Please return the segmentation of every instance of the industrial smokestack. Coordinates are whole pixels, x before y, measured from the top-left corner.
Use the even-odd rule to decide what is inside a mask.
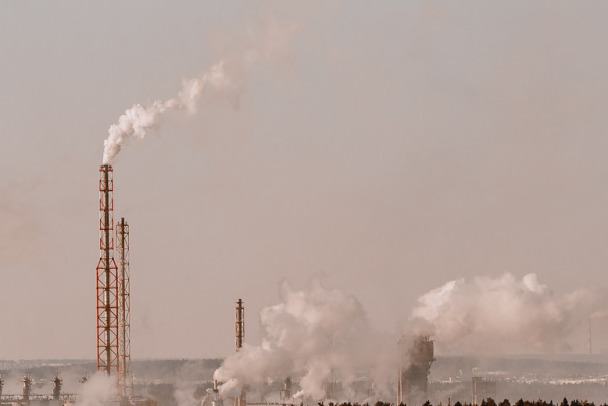
[[[29,372],[25,374],[26,375],[22,378],[23,386],[23,402],[28,403],[30,399],[31,392],[32,380]]]
[[[96,270],[97,324],[97,369],[102,371],[109,376],[114,370],[115,374],[119,370],[118,349],[118,274],[114,256],[113,217],[113,170],[111,165],[105,164],[100,166],[99,195],[99,229],[100,237],[99,242],[100,256]]]
[[[119,326],[119,392],[122,397],[128,397],[133,395],[133,379],[130,352],[130,278],[129,255],[129,225],[122,217],[116,226],[116,246],[119,268],[119,310],[118,314]]]
[[[404,335],[399,342],[401,353],[401,364],[399,372],[397,394],[397,403],[413,403],[420,400],[427,393],[428,387],[428,377],[432,362],[435,361],[434,354],[434,342],[430,340],[429,336],[423,335],[408,336]]]
[[[245,333],[244,324],[244,308],[242,299],[238,299],[236,303],[236,310],[235,333],[235,341],[236,351],[239,352],[243,346],[243,342]],[[246,388],[247,387],[243,386],[239,395],[235,400],[235,406],[246,406]]]
[[[227,358],[219,369],[215,371],[214,378],[223,383],[219,392],[228,396],[237,396],[242,387],[296,375],[298,379],[298,389],[294,389],[293,398],[322,400],[325,396],[326,381],[339,378],[340,382],[335,389],[342,388],[352,394],[358,384],[354,380],[360,370],[373,365],[376,371],[381,374],[388,373],[378,360],[386,358],[389,365],[396,358],[383,338],[372,332],[363,307],[355,297],[335,289],[325,289],[314,279],[309,288],[303,291],[291,289],[286,282],[281,285],[281,303],[261,309],[260,320],[264,334],[262,346],[255,346],[248,343],[238,352]]]
[[[62,386],[62,380],[59,376],[58,372],[53,379],[51,381],[53,385],[52,396],[53,400],[59,400],[60,398],[60,394]]]
[[[283,382],[284,384],[283,389],[280,394],[281,400],[287,400],[291,399],[292,395],[292,382],[291,377],[286,377]]]
[[[244,326],[244,312],[243,301],[239,298],[236,303],[236,310],[235,333],[235,344],[237,353],[242,347],[245,333]]]

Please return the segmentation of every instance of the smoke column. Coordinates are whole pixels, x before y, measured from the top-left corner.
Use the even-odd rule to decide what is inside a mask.
[[[184,81],[182,89],[175,98],[164,101],[157,100],[145,107],[139,104],[134,105],[118,118],[118,122],[110,127],[108,137],[104,142],[103,164],[110,164],[121,149],[126,140],[130,138],[143,138],[147,130],[158,125],[162,115],[171,110],[181,110],[186,109],[193,112],[197,102],[205,92],[212,90],[219,91],[230,86],[230,81],[226,76],[223,61],[212,67],[208,72],[204,72],[199,78]]]
[[[111,398],[115,393],[116,388],[115,385],[115,377],[106,376],[103,372],[98,371],[82,386],[79,403],[84,406],[101,406],[107,404]]]
[[[244,345],[241,351],[228,357],[215,373],[214,378],[222,382],[221,391],[224,396],[236,396],[244,384],[259,384],[272,380],[281,380],[290,375],[300,380],[301,391],[295,396],[323,399],[325,395],[325,386],[331,379],[339,379],[345,392],[341,395],[350,399],[356,398],[352,388],[357,372],[368,371],[374,360],[382,359],[381,352],[387,345],[379,346],[371,333],[365,311],[357,299],[336,289],[325,289],[315,280],[308,289],[299,291],[292,289],[287,283],[283,283],[280,290],[281,303],[263,309],[259,315],[264,338],[260,346]],[[395,349],[396,340],[390,340],[388,348]]]
[[[190,112],[194,112],[199,101],[203,97],[210,94],[225,95],[233,94],[240,89],[235,78],[243,76],[243,71],[255,64],[274,57],[284,51],[288,45],[288,40],[296,29],[294,25],[279,24],[274,20],[268,20],[262,34],[248,39],[251,44],[241,53],[224,58],[197,77],[183,81],[182,88],[175,97],[165,100],[157,100],[146,106],[135,104],[119,117],[118,122],[109,128],[109,134],[104,143],[103,164],[110,164],[126,142],[132,138],[143,139],[148,130],[157,126],[166,112],[178,110],[186,110]]]
[[[555,296],[549,287],[539,282],[536,274],[529,274],[518,280],[508,272],[498,278],[486,277],[477,277],[471,280],[460,279],[451,281],[421,296],[418,301],[420,305],[412,311],[412,322],[415,328],[432,335],[443,353],[474,353],[499,354],[504,353],[561,352],[570,350],[569,335],[586,320],[598,303],[596,295],[588,290],[579,290],[565,295]]]

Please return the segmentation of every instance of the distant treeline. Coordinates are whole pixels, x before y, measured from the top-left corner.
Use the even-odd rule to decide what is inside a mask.
[[[478,405],[471,403],[462,403],[458,401],[452,405],[448,406],[595,406],[595,402],[589,402],[585,400],[575,400],[569,401],[565,398],[558,404],[554,404],[552,400],[548,402],[543,400],[529,401],[521,399],[512,404],[508,399],[506,399],[498,403],[492,398],[488,398],[481,401],[482,402]],[[395,404],[379,401],[372,405],[368,403],[356,403],[347,402],[339,403],[329,402],[326,406],[392,406]],[[434,406],[428,399],[422,406]],[[319,402],[317,406],[325,406],[324,402]],[[608,406],[608,403],[603,403],[597,406]],[[404,403],[401,403],[397,406],[408,406]],[[440,402],[437,406],[444,406]]]

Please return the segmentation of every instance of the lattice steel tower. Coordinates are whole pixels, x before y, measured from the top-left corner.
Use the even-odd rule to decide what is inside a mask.
[[[236,310],[235,333],[235,345],[237,353],[242,347],[245,333],[244,326],[244,312],[243,301],[239,298],[236,303]]]
[[[99,195],[99,225],[100,237],[99,242],[100,256],[96,271],[97,321],[97,370],[103,370],[107,376],[119,372],[119,359],[118,355],[119,345],[118,322],[119,305],[118,298],[118,272],[114,257],[113,212],[113,170],[111,165],[105,164],[100,166]]]
[[[129,397],[133,395],[133,377],[131,364],[130,347],[130,280],[129,257],[129,225],[122,217],[116,226],[116,249],[118,261],[119,277],[119,310],[118,314],[119,336],[119,369],[118,386],[119,392],[122,397]]]
[[[242,347],[245,333],[244,314],[244,308],[242,299],[238,299],[236,303],[236,310],[235,333],[235,343],[237,353]],[[235,400],[235,406],[246,406],[247,404],[246,397],[247,385],[244,385],[241,390],[240,394]]]

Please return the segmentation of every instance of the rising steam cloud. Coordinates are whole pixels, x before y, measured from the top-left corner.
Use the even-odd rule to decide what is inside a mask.
[[[206,95],[237,96],[240,84],[237,78],[241,78],[245,70],[253,65],[283,52],[287,45],[288,39],[297,27],[293,25],[280,24],[273,20],[269,20],[266,25],[263,34],[249,37],[250,44],[241,52],[221,60],[195,78],[184,80],[181,89],[176,96],[167,100],[157,100],[146,106],[135,104],[119,117],[118,122],[109,128],[109,135],[104,142],[103,163],[110,164],[128,140],[134,138],[143,139],[147,131],[159,125],[164,114],[170,111],[183,110],[194,112],[200,100]]]
[[[256,385],[291,377],[299,382],[301,391],[296,396],[320,400],[326,397],[325,387],[331,378],[340,380],[344,399],[366,401],[371,399],[356,392],[355,379],[362,374],[373,377],[377,398],[389,398],[394,395],[395,372],[402,355],[397,347],[399,336],[381,336],[372,330],[363,307],[357,299],[336,289],[326,289],[315,280],[307,290],[294,290],[285,282],[280,288],[281,303],[261,310],[260,316],[263,338],[260,346],[244,345],[241,351],[228,357],[213,376],[222,383],[221,390],[223,396],[236,396],[244,385]],[[402,333],[411,338],[418,334],[431,335],[440,354],[469,354],[486,355],[561,352],[569,351],[569,335],[590,317],[604,317],[601,295],[585,288],[565,295],[555,295],[549,287],[539,282],[536,274],[529,274],[518,280],[508,272],[498,278],[485,276],[451,281],[421,296],[418,305],[411,314],[410,323]]]
[[[285,282],[281,287],[281,303],[262,310],[260,316],[263,338],[261,346],[245,345],[239,352],[227,358],[221,367],[214,373],[214,378],[224,383],[221,387],[222,394],[229,396],[237,394],[244,384],[259,384],[271,380],[280,380],[290,376],[299,379],[301,390],[296,396],[310,397],[314,399],[322,399],[325,395],[325,386],[332,377],[340,380],[346,397],[352,399],[357,397],[352,391],[352,385],[358,372],[364,368],[368,371],[373,359],[381,359],[381,351],[372,349],[373,339],[365,312],[359,301],[354,297],[336,289],[327,289],[314,281],[308,289],[299,291],[293,289]]]
[[[86,383],[84,383],[80,392],[80,399],[78,403],[84,406],[100,406],[107,405],[109,401],[115,394],[116,387],[115,386],[116,382],[115,377],[107,376],[102,372],[98,372],[93,375],[90,378]]]
[[[564,295],[555,296],[549,287],[539,282],[536,274],[529,274],[518,280],[508,272],[498,278],[486,277],[477,277],[471,280],[460,279],[451,281],[436,289],[430,291],[419,298],[419,306],[413,310],[412,322],[419,329],[431,333],[444,353],[519,353],[569,351],[570,347],[568,340],[572,332],[593,313],[592,309],[598,305],[596,296],[590,291],[580,290]]]

